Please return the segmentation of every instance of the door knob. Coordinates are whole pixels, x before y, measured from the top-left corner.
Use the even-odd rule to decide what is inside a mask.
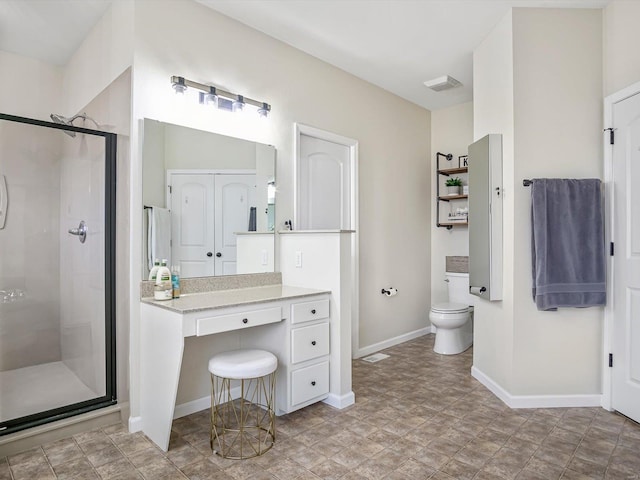
[[[221,252],[217,252],[216,254],[216,258],[217,256],[218,258],[222,257],[222,253]]]
[[[211,252],[207,252],[206,255],[208,257],[212,257],[213,255],[213,253]]]

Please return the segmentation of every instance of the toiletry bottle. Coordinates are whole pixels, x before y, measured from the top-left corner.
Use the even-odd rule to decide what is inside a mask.
[[[157,272],[160,267],[160,261],[157,259],[154,260],[154,265],[150,272],[148,279],[148,280],[152,281],[156,281]]]
[[[173,298],[179,298],[180,296],[180,266],[172,266],[171,272],[171,276],[173,292]]]
[[[154,299],[159,300],[169,300],[173,298],[173,289],[171,279],[171,273],[167,266],[167,260],[163,259],[160,267],[157,272],[156,281],[154,291]]]

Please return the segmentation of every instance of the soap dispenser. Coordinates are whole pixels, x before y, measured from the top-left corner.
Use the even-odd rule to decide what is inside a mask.
[[[157,272],[160,267],[160,261],[157,259],[154,260],[154,265],[150,272],[148,279],[150,281],[154,281],[156,280]]]
[[[162,263],[157,272],[155,285],[154,292],[154,300],[169,300],[173,298],[173,288],[171,278],[171,273],[167,265],[167,260],[163,258]]]

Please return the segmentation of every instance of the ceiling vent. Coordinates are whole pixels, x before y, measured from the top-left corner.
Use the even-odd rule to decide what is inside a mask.
[[[462,83],[449,75],[446,75],[424,82],[425,86],[437,92],[457,87],[462,85]]]

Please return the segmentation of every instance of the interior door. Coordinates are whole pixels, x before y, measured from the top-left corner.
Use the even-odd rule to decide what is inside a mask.
[[[215,269],[216,275],[227,275],[236,273],[237,244],[236,232],[248,232],[251,212],[251,207],[256,207],[256,174],[221,174],[215,176]]]
[[[640,92],[612,105],[615,142],[613,149],[614,232],[615,246],[615,255],[613,259],[614,304],[613,339],[612,404],[614,409],[640,423],[640,189],[636,188],[640,180]]]
[[[351,179],[350,150],[348,146],[339,144],[304,134],[300,134],[299,190],[299,225],[294,228],[315,230],[334,229],[351,229]]]
[[[171,211],[172,235],[172,256],[174,263],[180,265],[182,277],[194,277],[211,276],[215,275],[214,247],[214,175],[200,174],[179,174],[173,173],[169,181],[171,187],[168,205]]]

